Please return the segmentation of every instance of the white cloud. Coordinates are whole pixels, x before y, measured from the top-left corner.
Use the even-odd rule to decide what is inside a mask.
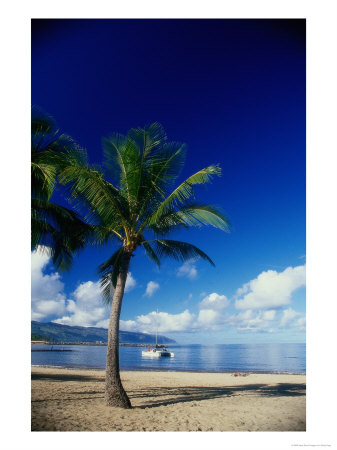
[[[147,285],[146,291],[144,295],[144,296],[148,296],[151,297],[160,287],[160,286],[157,282],[151,281],[149,281]]]
[[[66,297],[63,291],[65,285],[60,281],[60,276],[57,272],[49,274],[44,274],[43,271],[48,265],[50,257],[47,248],[40,247],[37,251],[33,252],[31,256],[31,297],[32,307],[31,314],[32,320],[41,320],[51,315],[60,315],[64,313],[66,308]]]
[[[120,321],[120,326],[123,331],[135,331],[147,333],[155,333],[158,326],[158,333],[182,332],[215,331],[230,327],[234,327],[240,332],[262,332],[273,333],[288,326],[297,327],[302,331],[305,326],[305,318],[301,317],[295,322],[290,320],[286,323],[282,321],[283,317],[292,317],[297,318],[300,314],[296,312],[291,313],[289,312],[273,310],[245,310],[235,314],[224,314],[224,310],[204,309],[200,309],[198,316],[187,310],[179,314],[170,314],[166,312],[159,312],[158,315],[154,312],[139,316],[134,320]]]
[[[44,268],[46,267],[49,262],[50,258],[50,250],[47,248],[49,247],[39,246],[36,251],[32,252],[31,255],[31,270],[32,274],[33,274],[40,271]]]
[[[235,302],[235,307],[238,309],[246,309],[275,308],[290,304],[291,296],[294,291],[299,288],[305,286],[305,265],[301,266],[287,268],[282,272],[278,272],[273,270],[269,270],[261,273],[258,277],[250,281],[237,290],[237,298]]]
[[[226,296],[217,294],[218,293],[212,293],[207,296],[199,303],[199,307],[200,309],[204,309],[221,310],[229,306],[229,301]]]
[[[196,278],[198,274],[195,264],[192,262],[186,262],[178,269],[177,276],[182,277],[186,277],[192,280]]]
[[[88,281],[80,284],[71,295],[74,300],[70,299],[67,301],[66,314],[60,318],[53,321],[53,322],[61,324],[83,326],[90,326],[108,328],[109,324],[109,313],[110,307],[103,304],[100,285],[99,281],[96,282]],[[136,284],[136,280],[132,277],[131,273],[128,273],[125,292],[127,292],[134,288]]]
[[[137,321],[133,320],[120,320],[120,330],[124,331],[128,331],[135,332],[140,331],[137,325]]]
[[[291,321],[298,316],[300,314],[291,308],[289,308],[284,310],[283,309],[283,313],[282,318],[280,324],[282,326],[288,325]]]
[[[85,308],[97,302],[101,294],[100,283],[98,282],[87,281],[80,284],[73,293],[72,295],[76,298],[76,302],[77,306],[81,305]]]
[[[296,321],[294,325],[300,327],[298,328],[302,331],[304,331],[306,327],[306,317],[302,317],[300,318]]]
[[[263,332],[272,333],[283,328],[287,328],[290,326],[295,326],[294,320],[301,315],[290,308],[283,310],[276,307],[273,309],[261,307],[259,309],[255,308],[245,308],[241,312],[234,314],[230,314],[227,309],[230,303],[226,296],[215,293],[211,293],[204,298],[198,305],[200,312],[196,315],[187,310],[180,314],[171,314],[162,312],[157,314],[154,312],[144,315],[138,316],[135,320],[121,321],[121,329],[128,331],[136,331],[154,333],[157,326],[159,332],[163,333],[183,331],[188,332],[206,331],[209,330],[214,331],[222,329],[225,327],[234,327],[240,332],[246,331],[253,332]],[[237,291],[243,295],[250,293],[251,287],[249,282]],[[304,326],[304,321],[300,320],[297,326],[302,330]]]
[[[268,332],[275,332],[285,328],[294,327],[298,327],[301,331],[304,330],[305,324],[305,317],[301,317],[295,323],[295,319],[302,315],[291,308],[282,310],[258,310],[246,309],[239,313],[227,316],[224,321],[225,324],[235,327],[239,331]]]
[[[275,319],[276,311],[274,310],[268,310],[263,312],[263,319],[266,320],[273,320]]]
[[[37,320],[42,319],[48,316],[55,315],[60,315],[64,313],[66,309],[65,303],[64,299],[60,298],[59,300],[42,300],[36,303],[34,309],[32,313],[32,319]]]
[[[60,318],[53,321],[56,323],[69,325],[88,326],[97,326],[98,323],[105,323],[109,314],[108,309],[102,302],[100,286],[99,282],[88,281],[80,284],[72,294],[72,296],[75,300],[69,299],[67,305],[66,310],[66,314]]]
[[[186,309],[186,310],[179,314],[170,314],[166,312],[151,312],[145,315],[137,316],[135,320],[120,321],[120,328],[125,331],[135,331],[147,333],[154,333],[158,328],[158,333],[181,332],[188,332],[204,330],[216,330],[224,321],[223,315],[217,311],[209,309],[204,309],[200,310],[198,316]]]
[[[132,276],[131,272],[128,272],[128,274],[125,287],[125,292],[130,292],[135,287],[137,283],[135,279]]]
[[[272,326],[275,324],[274,322],[276,311],[262,311],[250,310],[246,310],[239,313],[230,316],[226,319],[226,323],[234,327],[239,331],[255,331],[253,332],[262,331],[270,331]]]
[[[120,321],[120,328],[125,331],[136,331],[150,333],[155,333],[156,329],[158,329],[158,333],[188,331],[194,328],[195,320],[195,315],[190,313],[187,309],[179,314],[170,314],[166,312],[150,312],[149,314],[137,316],[135,320]]]
[[[109,327],[109,323],[110,319],[108,318],[103,320],[98,321],[95,325],[95,327],[104,328],[108,329]]]
[[[102,299],[99,282],[95,282],[89,281],[81,283],[71,295],[68,299],[64,292],[64,285],[58,272],[45,273],[50,260],[50,251],[45,247],[40,247],[37,251],[32,253],[31,258],[31,280],[32,320],[42,321],[43,320],[51,320],[57,317],[53,322],[62,324],[84,326],[96,326],[108,328],[109,316],[109,309],[103,304]],[[128,274],[125,292],[128,292],[136,286],[136,281],[129,272]]]
[[[218,329],[219,325],[223,324],[224,320],[223,315],[217,311],[216,311],[212,309],[201,309],[198,316],[197,323],[197,328],[201,330],[214,330]]]

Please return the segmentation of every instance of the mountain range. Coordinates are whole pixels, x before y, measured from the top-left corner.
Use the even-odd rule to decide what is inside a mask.
[[[104,328],[88,327],[63,325],[51,322],[45,323],[35,321],[31,321],[31,331],[32,339],[48,340],[49,342],[86,343],[107,343],[108,337],[108,330]],[[121,344],[153,344],[157,341],[155,335],[136,332],[120,331],[119,336],[119,340]],[[168,344],[177,343],[172,339],[165,337],[167,336],[158,335],[157,340],[158,344]]]

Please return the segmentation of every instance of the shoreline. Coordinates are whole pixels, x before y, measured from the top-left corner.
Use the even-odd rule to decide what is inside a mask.
[[[306,372],[282,372],[260,371],[249,371],[240,369],[227,371],[219,371],[187,370],[171,370],[166,368],[161,370],[162,369],[154,369],[144,368],[146,369],[138,368],[129,368],[123,369],[123,368],[119,370],[122,372],[128,371],[133,372],[157,372],[180,373],[189,373],[212,374],[231,374],[239,372],[254,375],[252,374],[279,375],[301,375],[306,376]],[[63,369],[67,370],[100,371],[105,372],[105,368],[94,367],[72,366],[65,366],[43,365],[31,365],[31,368],[44,368]]]
[[[133,408],[128,410],[106,406],[104,402],[105,370],[33,366],[31,370],[32,376],[32,431],[306,431],[306,405],[305,394],[306,376],[302,374],[274,374],[250,373],[246,376],[233,377],[232,373],[216,372],[198,372],[121,370],[121,377],[123,385],[130,398]]]

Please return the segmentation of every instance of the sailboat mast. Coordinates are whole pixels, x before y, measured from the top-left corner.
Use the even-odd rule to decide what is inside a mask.
[[[156,318],[156,348],[157,346],[157,342],[158,326],[158,309],[157,307]]]

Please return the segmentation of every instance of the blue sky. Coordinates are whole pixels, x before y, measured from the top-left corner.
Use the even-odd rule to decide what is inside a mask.
[[[173,236],[199,246],[214,260],[216,269],[201,261],[193,261],[187,265],[165,260],[160,271],[138,249],[131,265],[128,289],[123,303],[121,328],[152,332],[157,321],[161,332],[181,342],[195,343],[258,342],[304,342],[305,307],[305,24],[302,20],[46,20],[32,22],[32,101],[53,115],[62,130],[75,138],[88,151],[90,163],[102,162],[101,138],[114,131],[124,133],[130,128],[158,121],[164,126],[170,140],[185,142],[188,148],[186,162],[181,179],[212,163],[219,163],[223,171],[223,176],[198,192],[198,198],[222,207],[233,225],[230,235],[211,228],[195,229]],[[111,252],[110,248],[88,249],[76,258],[71,272],[57,274],[44,255],[33,255],[32,319],[82,325],[105,325],[109,314],[99,299],[96,268]],[[158,307],[159,315],[153,313]]]

